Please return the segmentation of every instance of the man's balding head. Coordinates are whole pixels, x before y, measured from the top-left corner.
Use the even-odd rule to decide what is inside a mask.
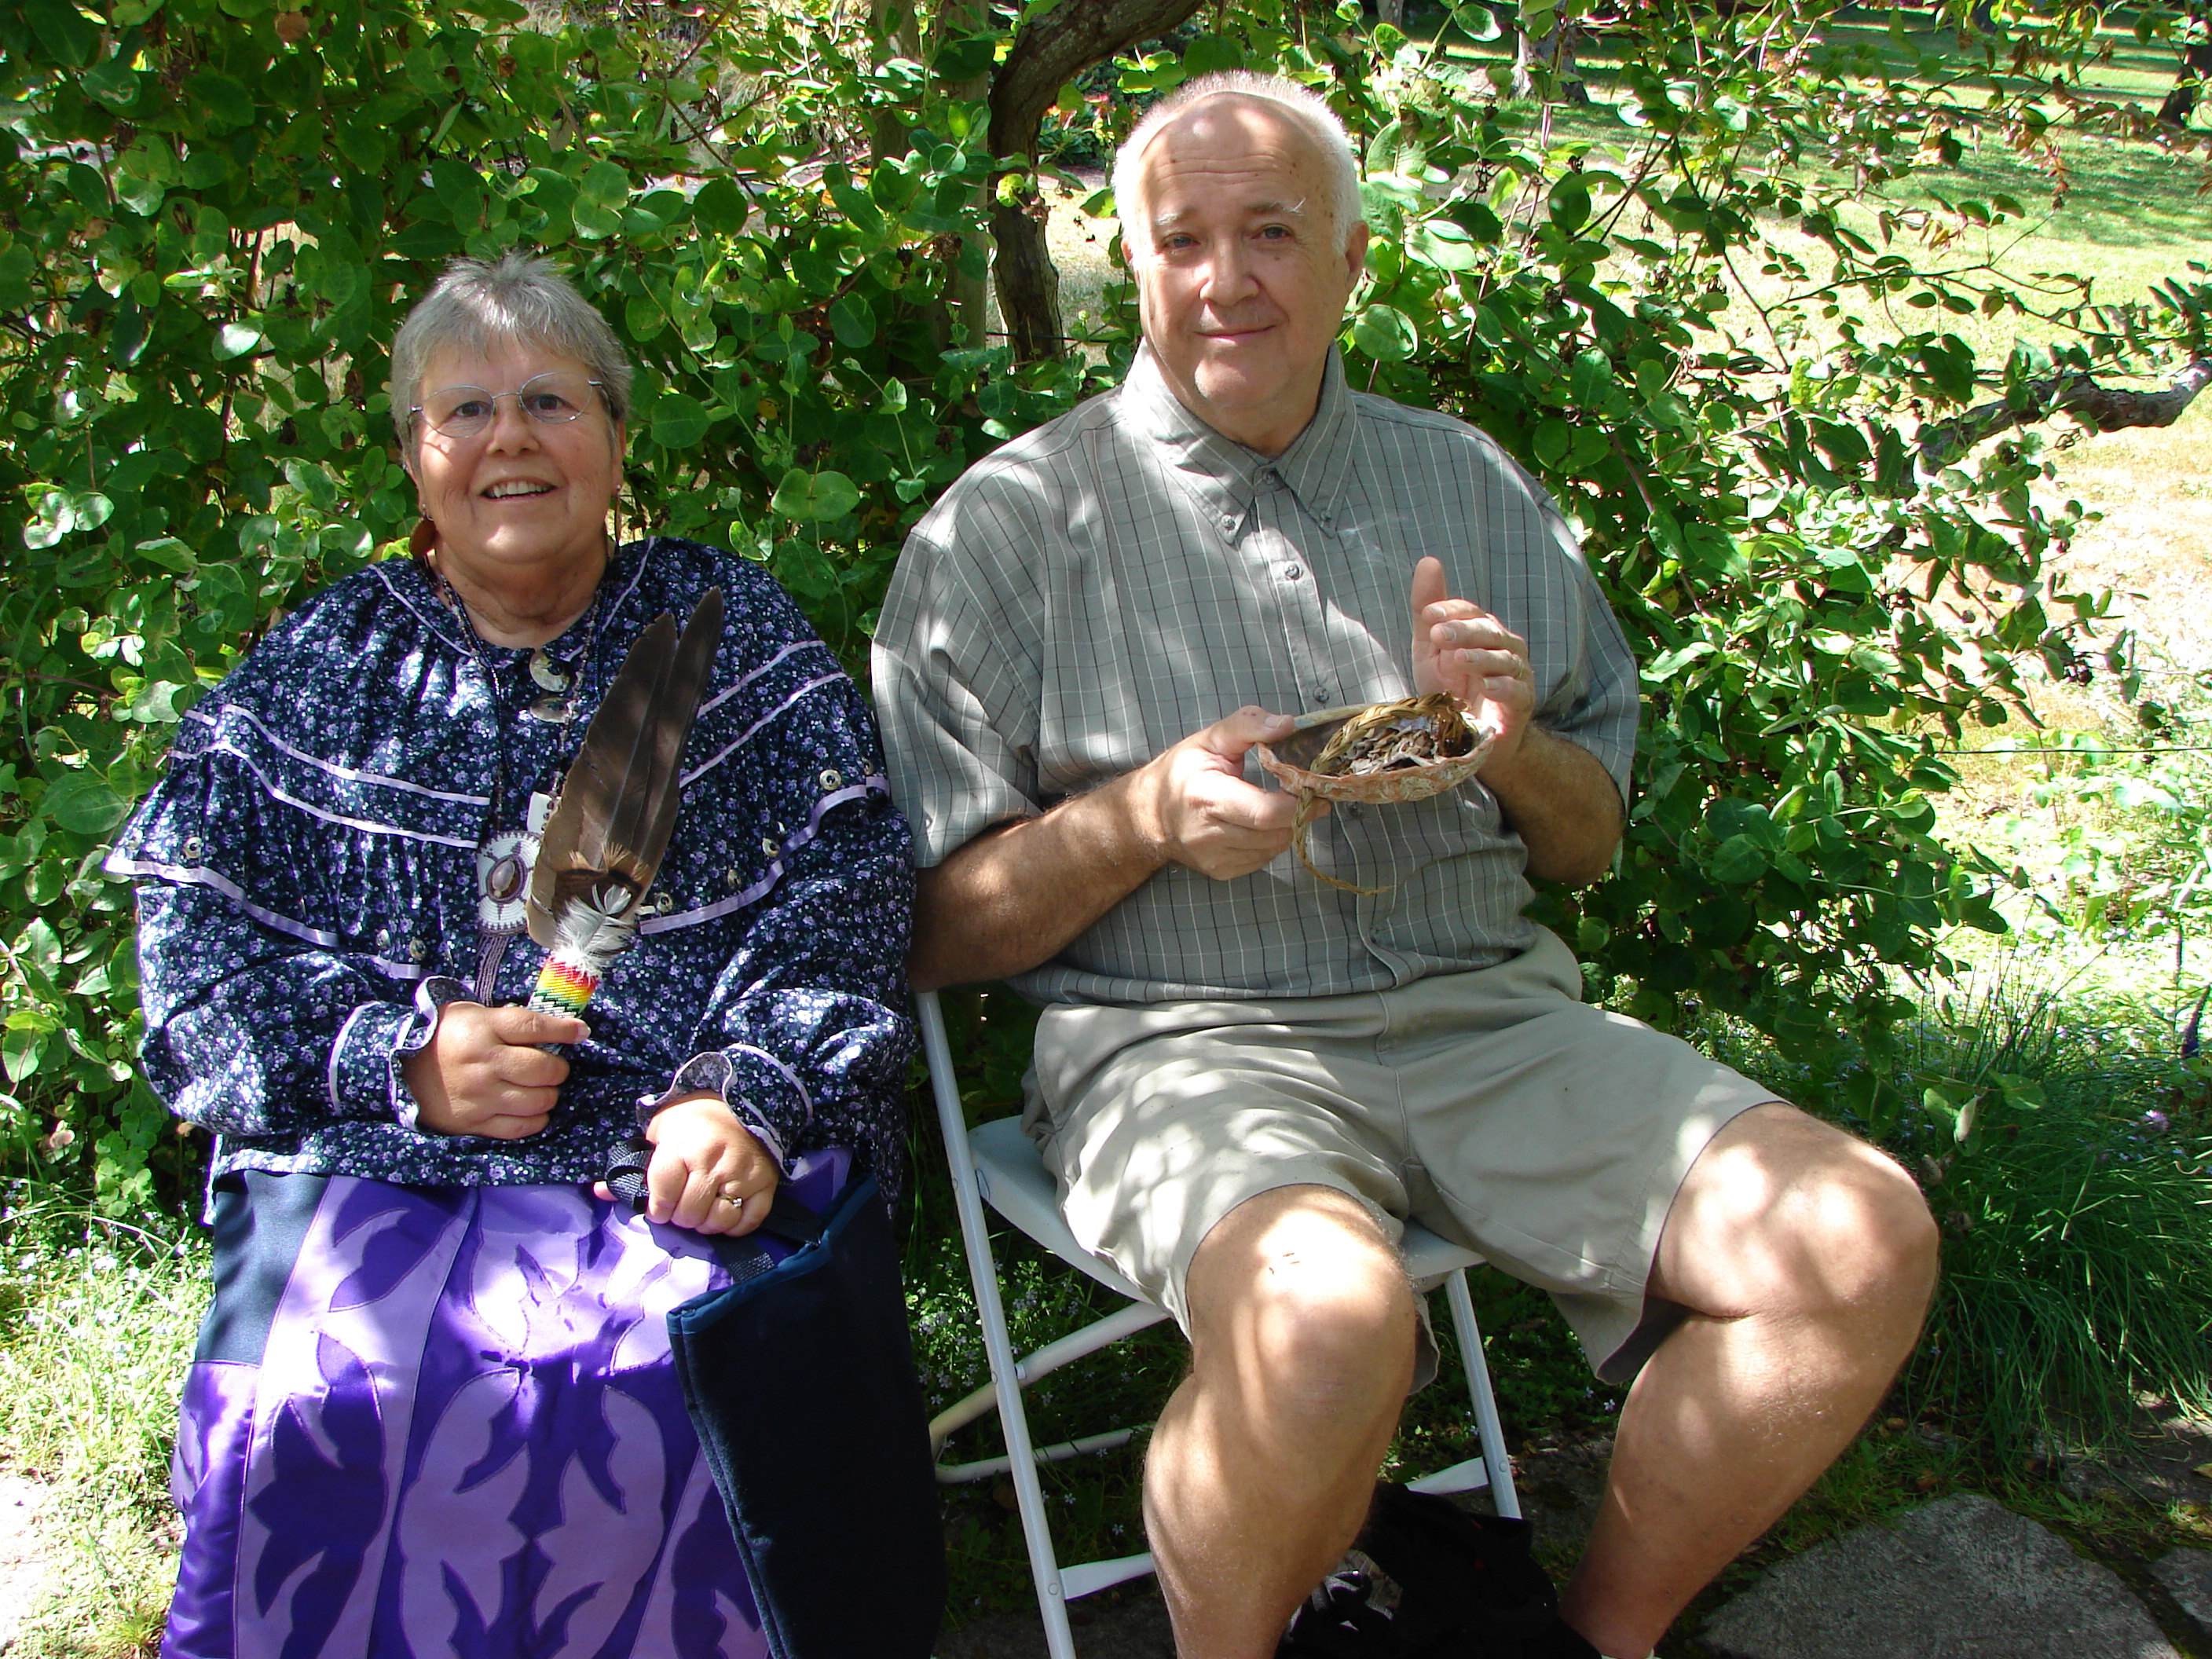
[[[1297,125],[1312,143],[1322,167],[1325,198],[1308,209],[1325,212],[1335,233],[1340,250],[1347,246],[1354,227],[1364,222],[1356,157],[1346,127],[1319,94],[1286,77],[1230,70],[1194,77],[1152,106],[1117,152],[1111,179],[1126,248],[1143,193],[1142,161],[1164,129],[1200,112],[1208,103],[1223,99],[1249,100],[1277,110]]]

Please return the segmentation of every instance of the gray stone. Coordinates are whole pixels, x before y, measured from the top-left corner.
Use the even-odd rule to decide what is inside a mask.
[[[2212,1635],[2212,1549],[2178,1548],[2150,1565],[2150,1571],[2172,1595],[2176,1602],[2209,1633]]]
[[[1705,1646],[1735,1659],[2179,1659],[2177,1653],[2124,1583],[2106,1568],[2078,1557],[2056,1534],[1984,1498],[1964,1494],[1926,1505],[1898,1522],[1868,1525],[1783,1564],[1711,1617],[1698,1634]]]

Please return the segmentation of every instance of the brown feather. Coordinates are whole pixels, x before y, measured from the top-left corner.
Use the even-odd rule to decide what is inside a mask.
[[[560,942],[564,923],[591,919],[630,925],[665,852],[679,805],[682,750],[709,676],[722,628],[723,602],[718,587],[702,595],[678,640],[672,615],[665,612],[645,629],[631,648],[589,725],[541,839],[527,898],[528,930],[533,940],[550,951]]]

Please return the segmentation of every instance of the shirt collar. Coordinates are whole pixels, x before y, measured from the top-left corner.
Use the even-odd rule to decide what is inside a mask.
[[[1281,457],[1267,458],[1214,430],[1179,400],[1149,345],[1141,347],[1124,383],[1123,395],[1139,430],[1150,438],[1205,511],[1221,520],[1224,530],[1233,535],[1248,520],[1258,493],[1279,484],[1290,489],[1308,514],[1327,527],[1332,526],[1352,453],[1356,410],[1346,384],[1340,353],[1331,347],[1314,417]]]

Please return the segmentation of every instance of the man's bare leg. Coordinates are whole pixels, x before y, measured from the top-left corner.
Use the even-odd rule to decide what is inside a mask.
[[[1241,1205],[1206,1235],[1188,1277],[1194,1369],[1161,1415],[1146,1466],[1145,1517],[1182,1659],[1269,1659],[1295,1607],[1335,1564],[1364,1522],[1376,1474],[1410,1385],[1417,1323],[1413,1295],[1397,1255],[1361,1206],[1331,1188],[1304,1186],[1273,1189]]]
[[[1740,1115],[1705,1149],[1675,1199],[1662,1236],[1650,1291],[1692,1310],[1637,1377],[1622,1413],[1607,1494],[1582,1561],[1562,1601],[1565,1615],[1604,1655],[1643,1659],[1689,1599],[1790,1507],[1848,1443],[1875,1407],[1917,1337],[1935,1280],[1937,1235],[1914,1182],[1887,1158],[1841,1132],[1778,1103]]]

